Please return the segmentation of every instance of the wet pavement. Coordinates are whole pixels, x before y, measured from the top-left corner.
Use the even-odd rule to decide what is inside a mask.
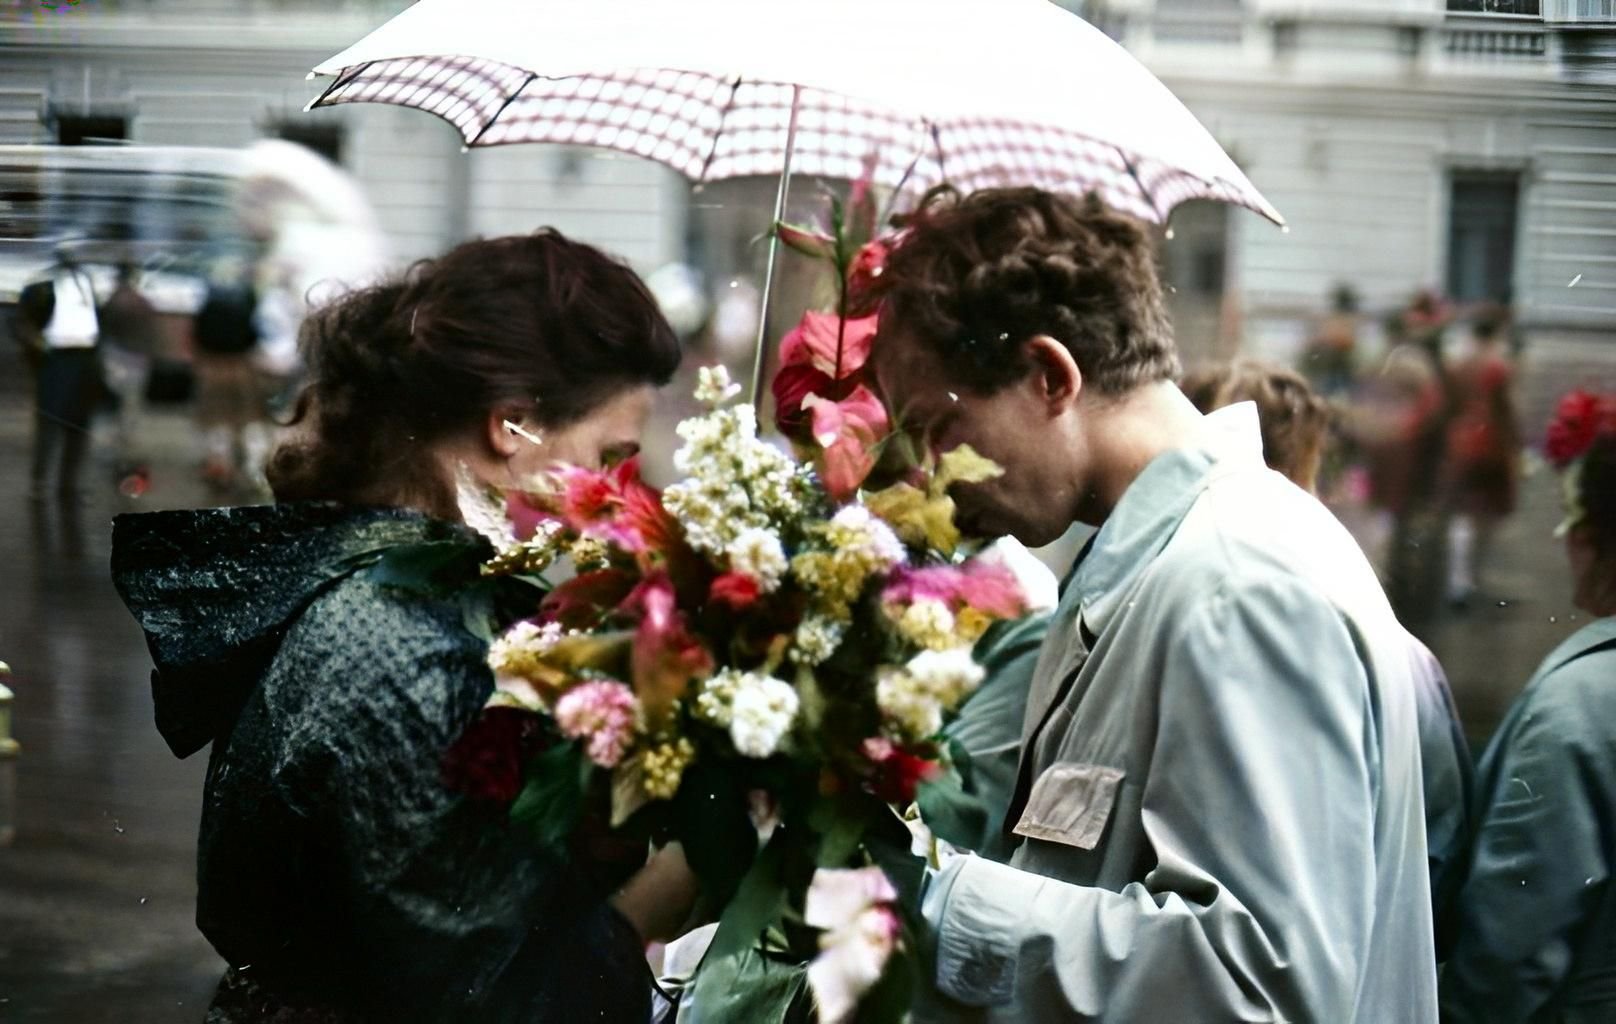
[[[152,728],[148,688],[149,665],[140,633],[118,601],[107,579],[109,520],[117,511],[205,504],[207,495],[195,479],[191,432],[182,415],[153,416],[147,438],[156,457],[152,491],[138,501],[117,496],[109,467],[97,464],[81,509],[31,504],[25,496],[29,404],[10,374],[0,374],[0,658],[14,667],[15,731],[23,752],[14,762],[0,761],[0,814],[14,817],[16,837],[0,850],[0,1022],[61,1022],[69,1024],[199,1021],[221,964],[193,925],[194,849],[205,756],[176,761]],[[1549,534],[1558,517],[1556,482],[1546,471],[1526,480],[1521,511],[1501,532],[1488,599],[1439,622],[1427,635],[1449,670],[1469,731],[1478,739],[1490,731],[1541,656],[1577,626],[1568,604],[1564,557]],[[15,807],[3,803],[8,780],[15,785]]]

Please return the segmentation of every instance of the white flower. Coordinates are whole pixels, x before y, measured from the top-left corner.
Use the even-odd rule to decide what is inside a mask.
[[[716,558],[726,557],[730,546],[747,530],[771,530],[797,517],[802,512],[796,489],[797,467],[785,453],[756,437],[755,410],[749,404],[720,409],[681,422],[676,430],[685,442],[674,455],[675,468],[687,477],[664,491],[664,505],[679,522],[693,548]]]
[[[942,649],[957,643],[954,637],[955,617],[946,604],[933,598],[922,598],[903,608],[895,623],[900,635],[919,646],[931,649]]]
[[[716,407],[731,399],[740,393],[741,389],[740,385],[732,382],[726,367],[721,365],[702,367],[698,370],[698,384],[694,394],[697,401],[710,406]]]
[[[830,540],[835,549],[855,549],[882,572],[905,561],[906,553],[902,543],[889,526],[862,505],[848,505],[838,511],[830,521]]]
[[[776,589],[789,566],[781,540],[775,532],[767,529],[751,528],[740,533],[728,547],[730,569],[758,581],[761,592],[768,593]]]
[[[942,730],[944,712],[955,710],[980,684],[985,670],[972,658],[970,646],[961,646],[944,650],[926,650],[917,655],[901,668],[885,667],[877,672],[877,704],[885,718],[888,731],[898,739],[919,740],[933,736]]]
[[[800,703],[795,688],[782,680],[755,674],[745,674],[737,687],[731,705],[730,735],[738,752],[747,757],[766,758],[775,753],[794,722]]]
[[[824,930],[820,938],[821,954],[808,966],[807,977],[822,1024],[842,1024],[853,1019],[860,999],[877,983],[898,941],[901,925],[892,905],[898,895],[879,867],[856,869],[821,869],[815,872],[805,899],[804,918],[808,925]]]
[[[563,636],[560,623],[548,623],[542,626],[525,620],[517,623],[490,645],[487,662],[495,675],[496,692],[492,699],[495,703],[543,711],[548,705],[527,677],[540,657]]]
[[[735,695],[746,675],[733,669],[724,669],[705,680],[697,697],[694,712],[698,718],[718,727],[728,729],[732,720],[732,711]]]
[[[840,645],[846,630],[845,623],[820,615],[808,615],[799,625],[794,637],[790,657],[797,665],[816,666],[828,660]]]

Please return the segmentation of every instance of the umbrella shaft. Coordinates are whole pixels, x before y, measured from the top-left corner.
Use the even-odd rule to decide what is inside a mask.
[[[750,400],[755,408],[759,402],[767,360],[768,345],[767,330],[769,308],[780,244],[778,229],[784,218],[791,173],[791,165],[798,123],[800,87],[794,85],[781,175],[778,185],[771,225],[769,246],[759,312],[759,321],[754,354],[754,364],[751,383]]]

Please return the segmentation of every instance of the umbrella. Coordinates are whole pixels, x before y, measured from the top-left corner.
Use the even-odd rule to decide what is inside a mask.
[[[549,142],[610,147],[670,165],[697,183],[744,175],[780,175],[774,220],[782,218],[791,172],[852,179],[869,170],[874,183],[904,195],[947,181],[965,190],[1007,183],[1098,194],[1112,206],[1160,224],[1180,201],[1203,197],[1245,206],[1280,224],[1280,217],[1205,129],[1160,81],[1103,32],[1045,0],[684,0],[422,0],[314,71],[335,77],[312,106],[371,101],[421,108],[451,122],[470,146]],[[761,323],[752,394],[760,387],[765,346]],[[765,309],[778,246],[772,242],[764,284]]]

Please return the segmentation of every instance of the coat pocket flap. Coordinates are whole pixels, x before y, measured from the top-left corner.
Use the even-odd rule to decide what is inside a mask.
[[[1103,765],[1057,762],[1044,770],[1033,785],[1024,812],[1012,832],[1024,837],[1057,842],[1085,850],[1093,850],[1098,844],[1116,801],[1117,791],[1125,772]]]

